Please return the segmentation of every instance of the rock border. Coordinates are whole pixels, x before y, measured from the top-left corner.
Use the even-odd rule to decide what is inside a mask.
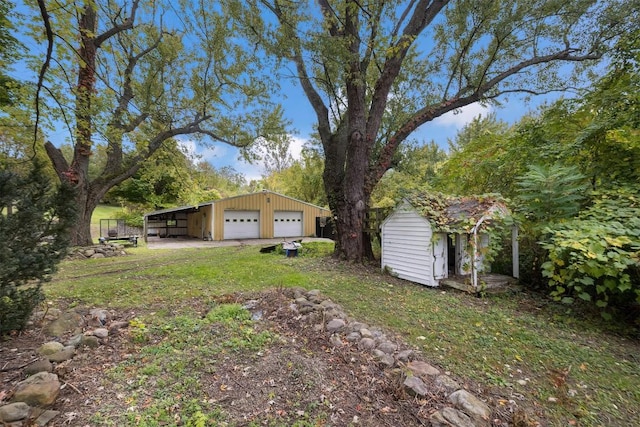
[[[300,314],[300,320],[309,324],[316,331],[325,333],[331,345],[338,348],[347,345],[355,346],[361,351],[371,353],[383,369],[391,371],[399,380],[407,394],[419,398],[426,398],[430,393],[430,388],[436,387],[447,394],[451,406],[440,409],[431,415],[429,421],[433,427],[490,427],[492,410],[489,405],[465,389],[451,377],[428,363],[419,359],[419,354],[410,349],[403,349],[381,330],[350,318],[340,306],[321,294],[319,290],[306,290],[302,288],[291,288],[291,310]]]
[[[58,416],[61,412],[48,409],[54,404],[62,387],[58,373],[64,373],[65,366],[79,351],[95,349],[103,344],[103,340],[129,326],[129,321],[112,321],[110,312],[103,309],[92,309],[84,316],[74,310],[62,311],[55,309],[36,312],[32,314],[32,322],[45,320],[49,322],[44,329],[49,335],[60,338],[71,331],[75,334],[63,343],[54,340],[43,343],[36,351],[38,358],[22,369],[27,378],[17,383],[10,402],[0,406],[0,424],[7,427],[45,426]]]

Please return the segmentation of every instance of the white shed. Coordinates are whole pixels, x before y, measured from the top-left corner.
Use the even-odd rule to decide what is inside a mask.
[[[428,286],[439,286],[441,281],[452,279],[461,280],[466,283],[464,288],[476,292],[481,289],[483,278],[478,276],[489,273],[490,266],[484,256],[489,246],[490,235],[486,230],[498,223],[504,224],[510,213],[505,204],[496,196],[470,197],[457,198],[434,194],[422,193],[404,200],[385,220],[382,225],[382,254],[381,267],[397,277]],[[518,264],[517,229],[514,225],[511,230],[512,244],[512,277],[518,277]]]

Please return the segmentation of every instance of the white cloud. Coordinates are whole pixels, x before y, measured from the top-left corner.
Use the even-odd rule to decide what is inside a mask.
[[[213,163],[217,159],[223,157],[228,154],[229,150],[224,144],[219,144],[209,145],[198,143],[195,141],[188,139],[179,139],[178,142],[180,149],[184,151],[186,155],[193,159],[197,156],[201,159]]]
[[[294,160],[298,160],[302,157],[301,156],[302,149],[306,141],[306,140],[301,138],[292,136],[290,134],[290,140],[289,153],[293,158]]]
[[[197,144],[192,140],[185,140],[179,139],[177,142],[178,146],[187,156],[192,157],[197,154]]]
[[[479,116],[487,116],[491,111],[491,106],[483,106],[478,103],[474,103],[453,111],[449,112],[433,120],[432,123],[437,126],[454,127],[457,129],[461,129],[475,118]]]
[[[263,165],[258,162],[257,164],[251,164],[241,159],[237,148],[221,143],[216,143],[211,146],[207,146],[188,139],[178,141],[179,147],[189,155],[198,155],[205,161],[209,162],[216,167],[230,166],[237,172],[243,174],[248,182],[252,180],[260,180],[264,171]],[[289,135],[290,139],[289,154],[296,160],[301,158],[302,149],[307,139]]]

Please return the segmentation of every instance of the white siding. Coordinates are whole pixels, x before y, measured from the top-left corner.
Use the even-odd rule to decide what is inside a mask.
[[[389,268],[393,274],[400,278],[429,286],[438,286],[433,277],[433,267],[434,259],[433,255],[432,232],[429,222],[408,206],[403,205],[384,221],[382,228],[382,268]]]

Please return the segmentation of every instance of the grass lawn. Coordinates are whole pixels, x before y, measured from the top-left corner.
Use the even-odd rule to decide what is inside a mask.
[[[371,269],[340,263],[327,256],[333,247],[330,243],[305,244],[303,256],[287,258],[277,254],[260,254],[256,247],[237,247],[151,251],[143,247],[127,249],[131,256],[83,261],[65,261],[51,283],[46,284],[45,290],[49,300],[63,299],[73,305],[112,308],[131,311],[150,306],[165,307],[164,314],[139,318],[141,325],[159,330],[174,330],[178,317],[196,300],[205,302],[224,294],[295,286],[319,290],[344,307],[349,314],[359,320],[383,328],[419,349],[427,360],[447,371],[462,383],[469,381],[481,385],[485,391],[513,400],[533,411],[543,425],[618,426],[640,425],[640,346],[637,340],[625,338],[596,318],[573,312],[535,295],[526,293],[478,298],[460,293],[429,288],[400,281]],[[214,419],[220,414],[203,414],[204,408],[193,412]],[[182,353],[176,352],[172,363],[177,364]],[[133,367],[121,366],[123,372]],[[165,358],[175,353],[164,352]]]

